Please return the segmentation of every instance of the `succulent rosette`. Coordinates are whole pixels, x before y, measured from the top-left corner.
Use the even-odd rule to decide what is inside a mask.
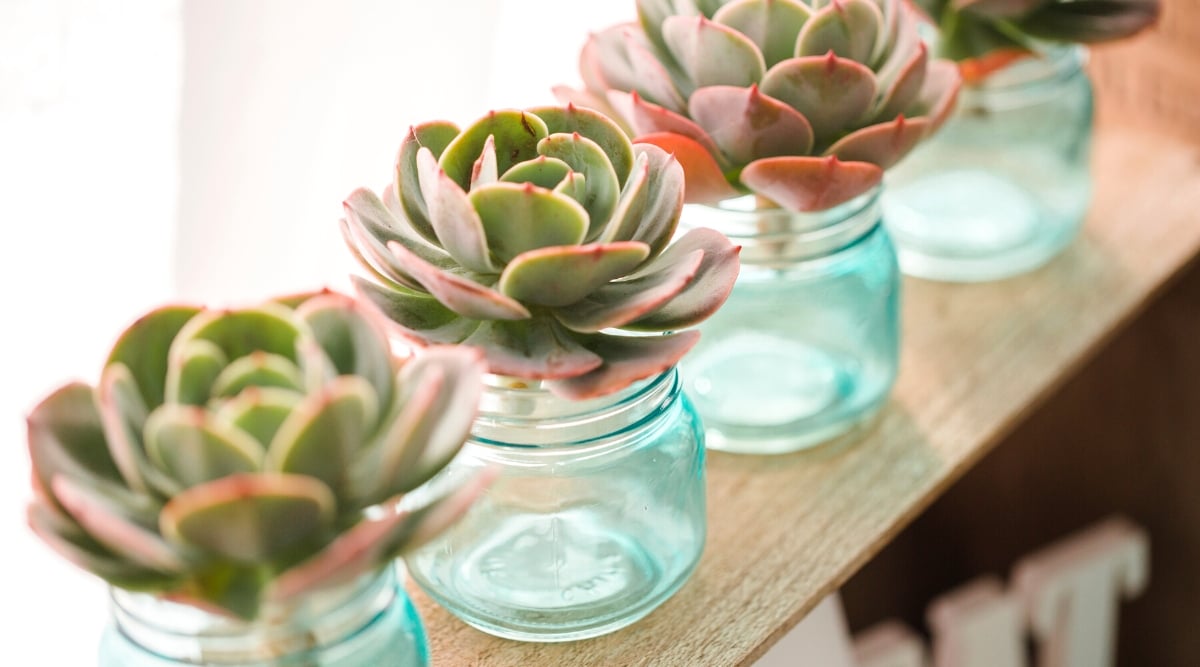
[[[823,210],[866,192],[881,182],[883,171],[897,162],[944,121],[951,109],[961,80],[953,63],[929,59],[917,29],[918,15],[902,0],[836,0],[807,4],[798,0],[638,0],[640,22],[618,25],[590,36],[581,53],[579,64],[586,90],[556,89],[561,98],[614,112],[638,141],[657,145],[674,154],[685,167],[689,202],[711,203],[751,192],[791,210]]]
[[[73,563],[122,588],[147,592],[243,619],[254,619],[271,604],[280,609],[310,591],[346,583],[386,565],[402,550],[421,544],[458,517],[477,493],[480,482],[472,482],[412,512],[396,509],[398,497],[428,480],[459,451],[475,414],[483,369],[477,351],[435,348],[399,366],[375,314],[342,295],[324,291],[234,311],[168,306],[150,312],[127,329],[113,347],[96,388],[77,381],[59,388],[35,408],[27,420],[35,496],[27,511],[30,525],[43,540]]]
[[[593,110],[570,106],[494,111],[463,130],[445,121],[413,126],[399,150],[394,182],[380,197],[362,188],[346,199],[342,230],[350,248],[372,279],[354,278],[359,291],[412,338],[424,343],[461,343],[482,349],[492,374],[543,381],[552,392],[574,399],[606,394],[672,366],[697,340],[697,331],[679,331],[703,320],[726,300],[738,272],[737,250],[722,235],[708,230],[693,230],[670,245],[683,204],[683,172],[676,160],[655,145],[634,145],[613,121]]]
[[[1154,23],[1160,12],[1159,0],[918,0],[918,4],[938,27],[937,51],[939,55],[961,62],[965,77],[970,81],[978,80],[1014,60],[1038,51],[1037,41],[1076,43],[1099,43],[1132,36]]]

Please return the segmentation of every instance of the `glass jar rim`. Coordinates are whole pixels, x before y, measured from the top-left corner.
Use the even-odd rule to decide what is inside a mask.
[[[514,451],[577,450],[583,445],[607,442],[640,429],[678,396],[680,389],[676,367],[672,367],[651,377],[635,382],[620,390],[595,398],[576,401],[555,395],[537,381],[531,386],[511,386],[513,379],[490,375],[485,381],[484,396],[468,444]],[[528,384],[522,379],[518,384]]]

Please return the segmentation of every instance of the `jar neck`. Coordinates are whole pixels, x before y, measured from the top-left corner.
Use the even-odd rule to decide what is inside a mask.
[[[736,245],[741,245],[740,261],[743,266],[781,267],[823,258],[840,252],[862,241],[881,224],[880,196],[883,186],[876,186],[873,190],[847,202],[822,211],[810,212],[797,212],[779,208],[760,208],[754,197],[748,196],[727,200],[716,205],[687,205],[680,224],[686,228],[707,227],[722,232]]]
[[[1078,77],[1085,75],[1084,69],[1089,55],[1086,47],[1074,44],[1058,44],[1040,43],[1032,55],[1018,59],[1011,64],[992,73],[982,80],[963,87],[959,95],[958,106],[960,110],[1017,108],[1038,103],[1061,94],[1063,87]]]
[[[635,383],[621,390],[601,397],[580,401],[571,400],[553,394],[537,381],[520,381],[489,375],[472,432],[471,441],[476,444],[503,447],[549,449],[556,447],[573,447],[606,439],[638,429],[668,407],[679,395],[680,387],[676,370],[672,368],[655,377]]]
[[[170,660],[188,664],[256,666],[276,663],[281,659],[334,646],[361,632],[375,621],[396,601],[397,590],[394,569],[386,569],[342,587],[315,592],[292,604],[265,609],[257,620],[249,622],[213,613],[191,606],[168,601],[155,595],[112,588],[112,608],[117,629],[123,636],[143,650]]]

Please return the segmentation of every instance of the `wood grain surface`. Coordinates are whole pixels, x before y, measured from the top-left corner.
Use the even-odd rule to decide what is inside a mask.
[[[1159,134],[1111,125],[1098,138],[1094,163],[1097,192],[1085,232],[1064,255],[1031,275],[987,285],[947,285],[911,280],[905,284],[902,372],[892,401],[865,438],[804,453],[775,457],[739,457],[714,453],[709,459],[709,539],[698,571],[676,596],[635,626],[601,638],[568,644],[524,644],[492,638],[461,623],[414,589],[414,596],[427,625],[436,667],[496,666],[669,665],[696,667],[751,664],[828,593],[837,588],[1067,378],[1192,260],[1200,247],[1200,156],[1195,147]]]

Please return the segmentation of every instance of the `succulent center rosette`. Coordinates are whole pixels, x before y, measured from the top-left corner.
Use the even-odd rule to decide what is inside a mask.
[[[788,209],[804,211],[823,210],[866,192],[881,182],[883,170],[893,165],[943,122],[953,105],[960,80],[953,63],[929,60],[917,30],[917,16],[903,0],[815,0],[810,4],[796,0],[638,0],[640,23],[621,24],[592,35],[582,50],[579,63],[586,90],[555,89],[561,98],[614,112],[638,141],[657,145],[674,154],[685,167],[689,202],[711,203],[751,192]]]
[[[574,399],[602,395],[672,366],[695,342],[699,333],[684,330],[712,314],[727,298],[738,272],[737,251],[722,235],[705,229],[690,232],[669,246],[683,203],[683,173],[676,160],[655,145],[633,146],[615,122],[594,111],[570,106],[494,111],[463,130],[447,122],[432,122],[413,127],[399,150],[395,182],[379,197],[367,190],[356,190],[346,201],[342,230],[349,247],[374,280],[354,279],[362,295],[411,336],[424,343],[462,343],[483,349],[491,373],[544,381],[551,391]]]
[[[27,420],[35,497],[27,515],[34,531],[68,560],[121,588],[158,593],[169,599],[252,620],[268,607],[283,608],[308,591],[342,584],[385,566],[400,551],[423,543],[459,516],[479,489],[471,483],[414,511],[398,511],[394,501],[434,475],[457,453],[475,416],[483,368],[477,352],[465,349],[434,348],[398,367],[376,316],[343,295],[325,292],[239,310],[207,310],[175,305],[150,312],[125,331],[113,348],[97,387],[77,382],[62,386],[37,406]]]
[[[1038,41],[1077,43],[1100,43],[1132,36],[1154,23],[1160,12],[1159,0],[917,0],[918,4],[938,27],[936,49],[939,55],[959,62],[967,81],[975,82],[1015,60],[1039,52]]]

